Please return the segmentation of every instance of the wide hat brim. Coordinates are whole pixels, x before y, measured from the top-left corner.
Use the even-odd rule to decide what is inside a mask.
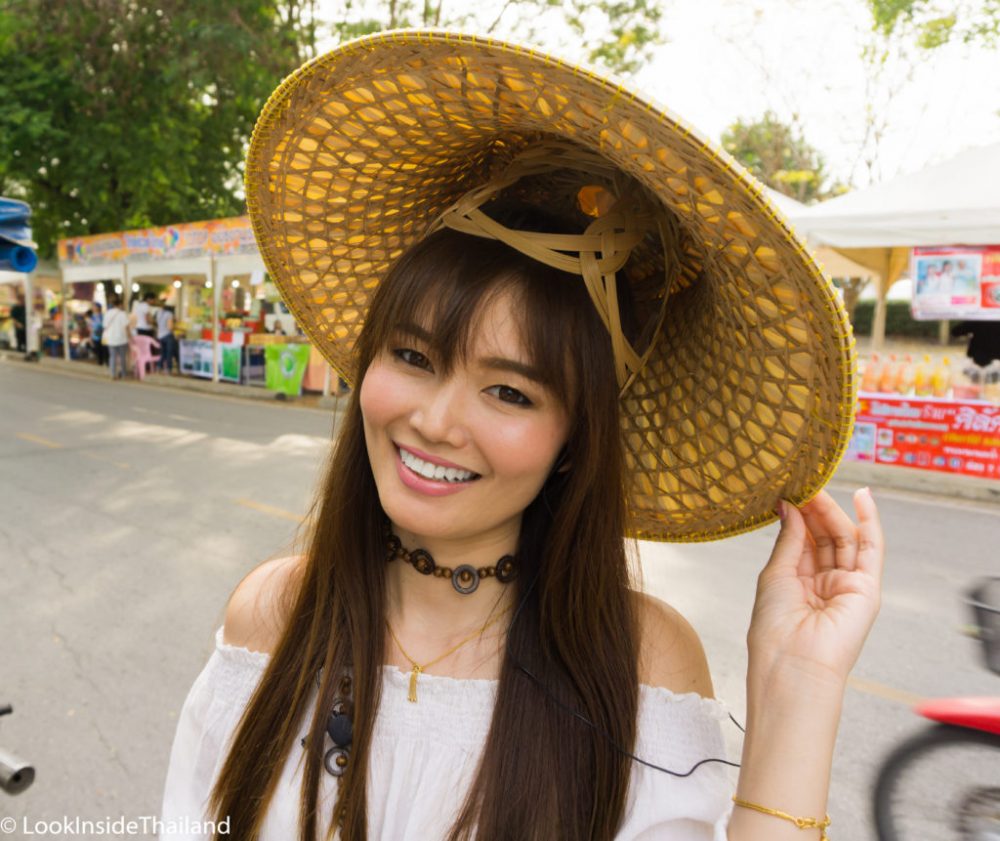
[[[622,428],[630,479],[628,494],[631,534],[647,540],[696,541],[728,537],[774,521],[777,500],[807,501],[828,481],[850,439],[855,401],[854,343],[848,319],[833,286],[750,175],[673,115],[610,81],[542,53],[494,40],[432,31],[398,31],[361,38],[311,61],[287,78],[266,103],[254,131],[246,165],[246,197],[253,227],[267,269],[307,337],[348,383],[355,380],[355,346],[372,293],[395,259],[422,236],[445,209],[491,176],[493,158],[546,138],[563,139],[598,152],[656,196],[683,234],[682,244],[665,258],[680,268],[647,362],[621,397]]]

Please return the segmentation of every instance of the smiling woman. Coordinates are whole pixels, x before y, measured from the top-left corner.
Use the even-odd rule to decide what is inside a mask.
[[[247,204],[268,268],[302,327],[354,388],[314,511],[305,554],[255,569],[233,593],[214,654],[185,701],[168,769],[163,818],[177,826],[208,819],[224,822],[180,837],[552,841],[804,841],[801,826],[821,833],[839,708],[846,678],[877,610],[882,538],[871,496],[857,496],[858,526],[820,490],[847,444],[853,400],[853,345],[835,293],[747,178],[670,117],[587,72],[497,41],[406,31],[347,44],[294,73],[268,102],[254,135],[247,166]],[[676,610],[636,592],[626,549],[634,538],[697,540],[720,538],[771,522],[780,514],[784,527],[761,579],[749,635],[748,728],[736,797],[724,770],[723,705],[716,699],[698,635]]]

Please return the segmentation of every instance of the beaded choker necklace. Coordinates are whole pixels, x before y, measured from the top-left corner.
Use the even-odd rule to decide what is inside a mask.
[[[482,578],[495,577],[498,582],[505,584],[515,579],[517,573],[514,555],[503,555],[494,565],[477,568],[471,565],[464,564],[453,569],[437,565],[430,553],[423,549],[407,550],[403,547],[398,536],[389,531],[387,535],[387,548],[386,561],[390,562],[398,558],[410,564],[421,574],[451,579],[452,585],[458,593],[465,595],[475,592]]]

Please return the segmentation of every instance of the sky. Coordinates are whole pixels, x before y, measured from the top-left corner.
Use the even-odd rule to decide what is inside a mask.
[[[823,155],[830,178],[858,188],[944,160],[966,148],[1000,141],[1000,50],[947,45],[912,63],[891,56],[880,82],[871,86],[860,54],[871,36],[865,0],[662,0],[664,11],[662,26],[666,41],[656,48],[653,59],[628,84],[669,109],[716,143],[727,126],[739,118],[754,120],[770,109],[785,122],[795,120],[806,140]],[[872,165],[865,165],[865,116],[867,108],[886,124]],[[536,44],[576,63],[581,62],[565,44],[572,42],[554,27],[544,27],[552,42]],[[320,16],[332,21],[344,0],[320,0]],[[481,7],[502,6],[497,0],[481,0]]]
[[[968,147],[1000,141],[1000,51],[951,44],[920,56],[924,60],[910,64],[892,56],[886,66],[884,82],[867,91],[862,49],[872,37],[867,9],[861,0],[670,0],[664,20],[668,39],[651,64],[637,76],[638,86],[716,141],[736,117],[755,118],[770,108],[785,122],[796,116],[806,140],[822,153],[833,175],[858,187],[946,159]],[[870,104],[887,121],[878,152],[878,165],[869,170],[859,154],[863,146],[866,107]]]

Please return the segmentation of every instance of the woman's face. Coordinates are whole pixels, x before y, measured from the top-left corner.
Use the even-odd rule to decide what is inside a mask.
[[[424,324],[401,325],[387,347],[374,359],[363,379],[359,396],[369,457],[382,506],[396,528],[432,542],[481,539],[516,543],[523,511],[540,491],[567,437],[568,419],[564,406],[531,376],[529,360],[521,342],[511,295],[502,292],[485,306],[465,364],[457,361],[449,376],[442,376],[429,348]]]

